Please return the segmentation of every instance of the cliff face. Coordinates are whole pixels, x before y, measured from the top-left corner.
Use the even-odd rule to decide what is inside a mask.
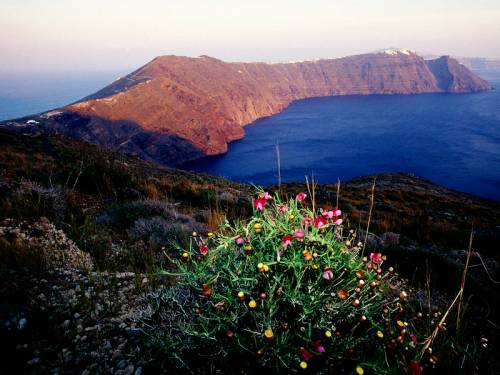
[[[337,59],[275,64],[259,63],[229,63],[205,56],[194,58],[171,56],[158,57],[136,71],[77,103],[40,116],[37,120],[47,127],[95,143],[138,154],[147,159],[173,165],[202,156],[222,153],[227,150],[227,143],[245,136],[243,127],[259,118],[278,113],[295,100],[311,97],[340,95],[407,94],[443,92],[473,92],[491,89],[489,84],[452,59],[445,57],[432,61],[426,61],[415,53],[405,52],[367,54]]]

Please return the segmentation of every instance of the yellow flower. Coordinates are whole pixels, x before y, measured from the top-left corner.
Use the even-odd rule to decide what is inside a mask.
[[[238,296],[240,300],[244,300],[245,297],[245,293],[243,291],[239,291],[241,292],[238,292]]]
[[[308,366],[306,362],[305,361],[301,361],[300,363],[300,367],[303,369],[307,369],[307,365]]]
[[[361,375],[365,374],[364,373],[364,371],[362,367],[361,366],[357,366],[356,369],[356,374]]]
[[[405,326],[404,322],[403,322],[399,320],[398,319],[397,324],[398,326],[402,328],[405,327]]]
[[[249,301],[248,305],[250,309],[255,309],[257,306],[257,304],[255,300],[250,300],[252,301]]]
[[[325,335],[327,338],[331,338],[332,336],[331,330],[330,332],[328,329],[325,333]]]
[[[264,266],[264,272],[268,272],[269,271],[269,267],[266,263]]]
[[[254,231],[257,233],[261,233],[262,231],[262,224],[258,223],[254,224]]]
[[[182,258],[185,260],[187,260],[189,257],[189,253],[187,252],[183,252],[182,254]]]
[[[208,234],[208,238],[210,238],[210,239],[215,237],[214,233],[210,232]]]
[[[377,337],[381,338],[385,337],[384,336],[383,332],[379,330],[379,332],[378,330],[376,334],[377,336]]]
[[[264,333],[264,338],[265,336],[266,340],[271,341],[273,337],[273,331],[270,329],[266,329]]]
[[[264,272],[264,264],[262,263],[258,263],[257,268],[259,272]]]

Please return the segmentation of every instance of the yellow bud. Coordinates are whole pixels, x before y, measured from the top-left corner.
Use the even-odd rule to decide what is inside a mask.
[[[331,331],[327,330],[326,332],[325,330],[325,335],[327,338],[331,338],[332,336],[332,335]]]
[[[271,341],[273,337],[273,331],[270,329],[266,329],[264,333],[264,338],[265,336],[266,340]]]
[[[308,366],[306,362],[305,361],[301,361],[300,363],[300,367],[303,369],[307,369],[307,365]]]
[[[378,338],[383,338],[384,336],[383,332],[379,331],[378,330],[376,334]]]
[[[257,304],[255,300],[251,300],[248,304],[249,308],[251,309],[255,309],[257,306]]]
[[[361,366],[357,366],[356,369],[356,374],[361,375],[365,374],[364,373],[364,371],[362,367]]]

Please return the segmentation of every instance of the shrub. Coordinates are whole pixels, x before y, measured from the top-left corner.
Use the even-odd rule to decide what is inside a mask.
[[[360,374],[370,369],[376,373],[390,373],[392,368],[407,369],[417,355],[411,326],[405,321],[403,304],[407,297],[405,292],[394,292],[394,274],[382,270],[383,256],[379,253],[372,253],[369,258],[360,256],[361,246],[352,246],[353,236],[350,232],[344,238],[339,210],[314,211],[306,207],[303,193],[285,204],[277,196],[273,199],[263,192],[254,202],[254,217],[247,222],[224,223],[216,234],[209,234],[208,238],[193,236],[189,249],[181,252],[177,265],[180,287],[189,288],[191,299],[185,299],[175,313],[182,329],[153,334],[154,342],[163,348],[177,370],[206,371],[209,367],[220,372],[250,371],[299,371],[303,369],[339,373],[356,371]],[[172,295],[166,292],[158,301],[172,304]]]
[[[46,187],[32,181],[26,180],[20,184],[18,188],[9,192],[5,186],[5,195],[3,195],[2,204],[3,211],[1,217],[5,218],[9,216],[21,219],[37,219],[43,216],[48,218],[54,221],[59,222],[64,219],[66,212],[66,200],[64,191],[56,187]]]
[[[185,241],[193,231],[204,231],[204,226],[198,223],[188,216],[180,214],[177,214],[176,220],[170,220],[168,221],[161,217],[157,216],[150,218],[141,218],[136,220],[130,231],[130,236],[135,239],[150,243],[158,247],[164,245],[172,248]]]

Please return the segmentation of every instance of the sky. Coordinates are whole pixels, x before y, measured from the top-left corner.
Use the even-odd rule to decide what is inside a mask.
[[[43,0],[0,0],[0,73],[18,73],[42,71],[83,71],[130,70],[141,66],[156,56],[169,54],[193,56],[208,55],[229,61],[293,61],[315,58],[337,57],[368,52],[390,47],[404,47],[428,54],[447,54],[457,56],[500,58],[500,0],[238,0]]]

